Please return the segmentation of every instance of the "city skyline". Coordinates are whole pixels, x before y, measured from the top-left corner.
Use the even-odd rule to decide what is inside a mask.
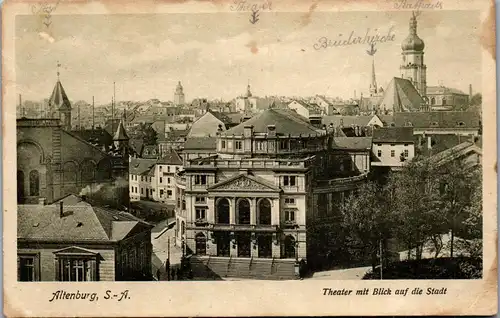
[[[78,16],[54,16],[50,37],[39,35],[36,16],[19,16],[16,20],[16,83],[23,100],[41,100],[49,97],[57,78],[57,62],[61,63],[60,78],[70,100],[91,102],[93,95],[97,104],[108,104],[113,96],[113,82],[116,82],[116,100],[146,101],[154,98],[164,101],[172,100],[177,81],[182,81],[187,102],[199,97],[230,100],[245,92],[248,81],[255,96],[312,96],[316,94],[346,98],[368,94],[371,74],[371,58],[366,52],[368,45],[356,44],[318,49],[313,46],[323,37],[331,41],[347,40],[350,34],[363,35],[367,33],[384,35],[393,31],[393,40],[376,43],[375,68],[378,85],[385,88],[391,78],[400,76],[401,44],[408,34],[408,24],[411,12],[401,12],[363,12],[315,13],[307,24],[299,13],[263,13],[257,25],[249,25],[246,13],[143,15],[87,15],[84,20]],[[427,85],[432,86],[442,85],[459,89],[466,93],[471,83],[475,93],[481,90],[481,52],[477,28],[479,17],[457,11],[425,11],[418,18],[418,34],[426,43],[424,59],[427,66]],[[227,21],[223,26],[216,23],[222,20]],[[461,21],[460,25],[453,24],[457,19]],[[79,29],[76,36],[72,30]]]

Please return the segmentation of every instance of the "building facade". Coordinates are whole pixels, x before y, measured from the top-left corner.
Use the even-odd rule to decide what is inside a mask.
[[[112,210],[95,207],[85,202],[68,205],[61,201],[51,205],[18,205],[18,234],[17,239],[18,281],[118,281],[151,280],[151,256],[152,252],[151,239],[151,225],[141,221],[128,214]]]
[[[413,133],[413,129],[410,127],[386,127],[375,129],[373,133],[373,145],[372,149],[374,158],[371,163],[372,166],[383,167],[388,167],[392,169],[400,168],[407,162],[412,160],[415,155],[415,149]]]
[[[335,153],[331,148],[332,141],[326,130],[317,129],[293,111],[269,109],[247,121],[218,135],[216,141],[216,155],[185,161],[183,177],[185,181],[185,209],[178,209],[180,215],[177,232],[187,252],[199,257],[210,256],[211,265],[224,263],[231,268],[231,261],[237,266],[247,266],[246,274],[252,276],[250,262],[256,262],[263,266],[282,266],[281,277],[293,277],[298,264],[307,262],[309,245],[307,226],[320,217],[317,209],[319,205],[318,198],[327,198],[328,194],[352,190],[357,186],[357,180],[364,180],[365,174],[354,173],[350,175],[359,175],[355,181],[350,177],[343,178],[336,176],[334,171]],[[369,147],[365,153],[369,158]]]

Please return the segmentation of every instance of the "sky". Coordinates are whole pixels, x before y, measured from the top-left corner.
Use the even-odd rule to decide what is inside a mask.
[[[49,97],[57,79],[57,62],[61,64],[60,79],[71,101],[83,100],[90,102],[94,95],[97,104],[109,103],[113,94],[113,82],[116,82],[116,101],[126,100],[143,101],[155,98],[165,101],[172,100],[177,81],[182,82],[187,101],[197,98],[220,98],[228,100],[245,93],[248,81],[255,96],[310,96],[318,94],[348,98],[361,93],[368,94],[371,75],[371,57],[367,54],[368,44],[357,44],[316,50],[314,46],[322,36],[331,40],[346,39],[351,32],[362,37],[369,31],[370,35],[386,35],[391,27],[395,40],[376,44],[375,65],[378,86],[386,87],[392,77],[400,76],[401,43],[408,35],[410,11],[378,12],[314,12],[307,20],[302,13],[262,12],[256,25],[249,23],[249,13],[183,13],[128,15],[55,15],[48,30],[35,15],[17,16],[16,21],[16,83],[23,100],[40,100]],[[435,11],[424,11],[418,18],[418,34],[425,42],[424,60],[427,66],[427,85],[443,85],[459,89],[467,93],[471,83],[475,92],[481,91],[481,47],[479,43],[479,15],[469,11]]]

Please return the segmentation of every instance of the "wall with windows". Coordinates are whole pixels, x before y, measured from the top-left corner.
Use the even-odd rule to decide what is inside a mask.
[[[380,166],[397,167],[402,166],[405,162],[413,159],[415,155],[414,147],[414,143],[394,143],[378,142],[374,142],[372,147],[373,155],[378,159],[372,162],[372,166]]]
[[[17,251],[18,257],[18,278],[29,276],[29,264],[31,261],[26,259],[32,259],[33,263],[33,279],[40,281],[54,281],[63,280],[65,276],[61,271],[60,265],[56,260],[54,252],[73,246],[70,244],[48,244],[39,243],[35,244],[25,244],[19,247]],[[112,246],[105,247],[101,247],[94,245],[78,245],[78,247],[89,249],[99,254],[99,258],[95,268],[96,274],[88,273],[97,280],[102,281],[115,281],[115,253]],[[72,259],[85,261],[88,267],[84,266],[84,270],[93,270],[90,264],[91,258],[84,255],[80,257],[73,254]],[[75,272],[72,279],[77,278],[76,271],[81,274],[81,269],[77,267],[82,264],[73,263],[68,270]],[[85,277],[81,279],[87,280]]]

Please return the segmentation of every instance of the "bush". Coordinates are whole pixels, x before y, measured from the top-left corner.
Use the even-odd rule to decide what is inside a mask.
[[[383,279],[480,279],[482,276],[482,258],[459,257],[453,258],[448,257],[446,258],[411,260],[391,263],[383,268]],[[366,280],[371,279],[380,279],[380,270],[374,272],[370,271],[362,278]]]

